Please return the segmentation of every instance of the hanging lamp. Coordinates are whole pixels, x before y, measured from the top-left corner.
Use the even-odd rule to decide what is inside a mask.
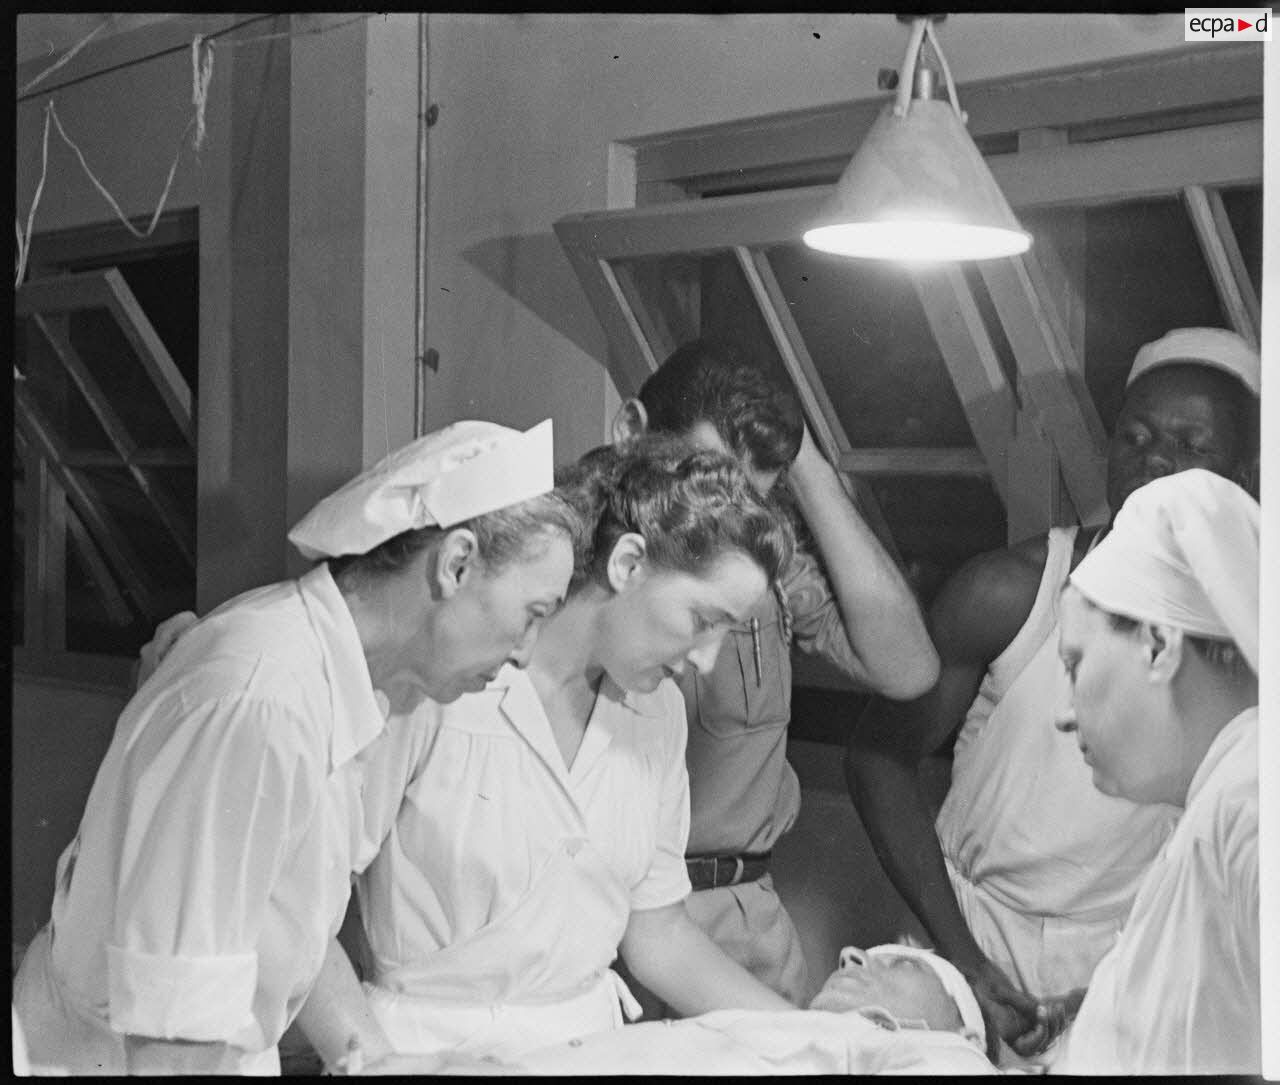
[[[1033,240],[1020,226],[967,130],[951,74],[937,40],[934,17],[912,18],[906,54],[898,79],[896,99],[882,111],[842,175],[818,220],[802,237],[809,247],[844,256],[912,262],[975,260],[1015,255],[1027,250]],[[932,69],[917,64],[924,39],[928,38],[945,78],[949,100],[933,98],[936,77]]]

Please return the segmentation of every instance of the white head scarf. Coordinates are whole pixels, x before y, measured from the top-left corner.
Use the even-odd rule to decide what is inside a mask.
[[[953,964],[929,949],[910,945],[891,943],[869,948],[863,952],[869,957],[910,957],[923,961],[934,971],[946,992],[954,1002],[961,1018],[963,1029],[980,1047],[985,1048],[986,1030],[980,1007],[971,987],[960,971]],[[845,947],[840,953],[839,966],[842,970],[854,966],[857,951],[854,947]]]
[[[551,419],[547,419],[524,433],[485,421],[462,420],[414,441],[383,459],[318,503],[287,535],[304,557],[313,560],[367,552],[403,531],[434,525],[446,528],[475,517],[546,493],[553,488],[554,463]]]
[[[1088,599],[1106,611],[1147,622],[1170,624],[1194,635],[1232,640],[1257,674],[1259,643],[1259,504],[1236,484],[1210,471],[1197,468],[1155,479],[1131,493],[1117,515],[1112,529],[1070,574],[1070,582]]]
[[[1145,373],[1162,366],[1191,362],[1219,369],[1239,379],[1254,396],[1260,395],[1260,352],[1237,333],[1223,328],[1203,327],[1176,328],[1159,339],[1144,345],[1138,350],[1126,381],[1126,388]]]

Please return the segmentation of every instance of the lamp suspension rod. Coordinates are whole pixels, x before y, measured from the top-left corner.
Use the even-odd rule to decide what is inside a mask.
[[[955,85],[952,74],[938,39],[934,25],[931,20],[925,20],[926,24],[925,32],[941,67],[947,87],[949,96],[953,106],[963,123],[967,123],[967,115],[961,110]]]
[[[904,117],[907,113],[914,83],[914,75],[919,53],[929,22],[928,18],[917,18],[912,20],[906,52],[899,78],[896,98],[893,111],[895,116]]]

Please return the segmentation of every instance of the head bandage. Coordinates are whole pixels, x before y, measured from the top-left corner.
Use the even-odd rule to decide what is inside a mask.
[[[911,957],[923,961],[934,971],[946,992],[954,1002],[961,1018],[963,1028],[974,1037],[980,1046],[985,1047],[986,1039],[986,1030],[980,1007],[969,983],[954,965],[931,950],[915,946],[899,944],[885,944],[862,951],[869,957]],[[845,969],[854,964],[856,951],[847,946],[840,953],[840,969]]]
[[[1159,339],[1144,345],[1138,350],[1126,382],[1126,388],[1143,374],[1165,365],[1187,363],[1200,364],[1221,370],[1240,380],[1255,397],[1260,395],[1260,352],[1236,333],[1223,328],[1196,327],[1174,329]]]
[[[352,554],[363,554],[402,532],[434,525],[445,528],[548,492],[553,486],[552,422],[549,418],[524,433],[485,421],[460,421],[416,440],[374,465],[321,501],[289,531],[288,538],[305,557],[313,560]]]
[[[1258,667],[1259,504],[1237,484],[1199,467],[1156,479],[1134,491],[1119,511],[1112,529],[1070,574],[1070,583],[1092,602],[1106,611],[1147,622],[1169,624],[1194,635],[1231,640],[1238,646],[1256,675]]]

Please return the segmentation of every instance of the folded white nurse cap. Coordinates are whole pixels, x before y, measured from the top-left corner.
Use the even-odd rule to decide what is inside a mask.
[[[1147,622],[1170,624],[1195,635],[1233,640],[1257,674],[1259,643],[1259,505],[1248,493],[1234,483],[1214,473],[1198,468],[1155,479],[1131,493],[1117,515],[1112,529],[1070,574],[1070,582],[1095,604],[1108,611]]]
[[[313,560],[368,552],[399,533],[432,525],[447,528],[477,516],[544,494],[552,489],[554,472],[552,422],[549,418],[524,433],[486,421],[462,420],[418,439],[396,451],[322,500],[287,535],[304,557]]]
[[[1260,395],[1260,352],[1236,333],[1223,328],[1203,327],[1173,329],[1162,337],[1141,347],[1137,353],[1126,382],[1126,387],[1145,373],[1164,365],[1192,362],[1220,369],[1236,377],[1256,396]]]

